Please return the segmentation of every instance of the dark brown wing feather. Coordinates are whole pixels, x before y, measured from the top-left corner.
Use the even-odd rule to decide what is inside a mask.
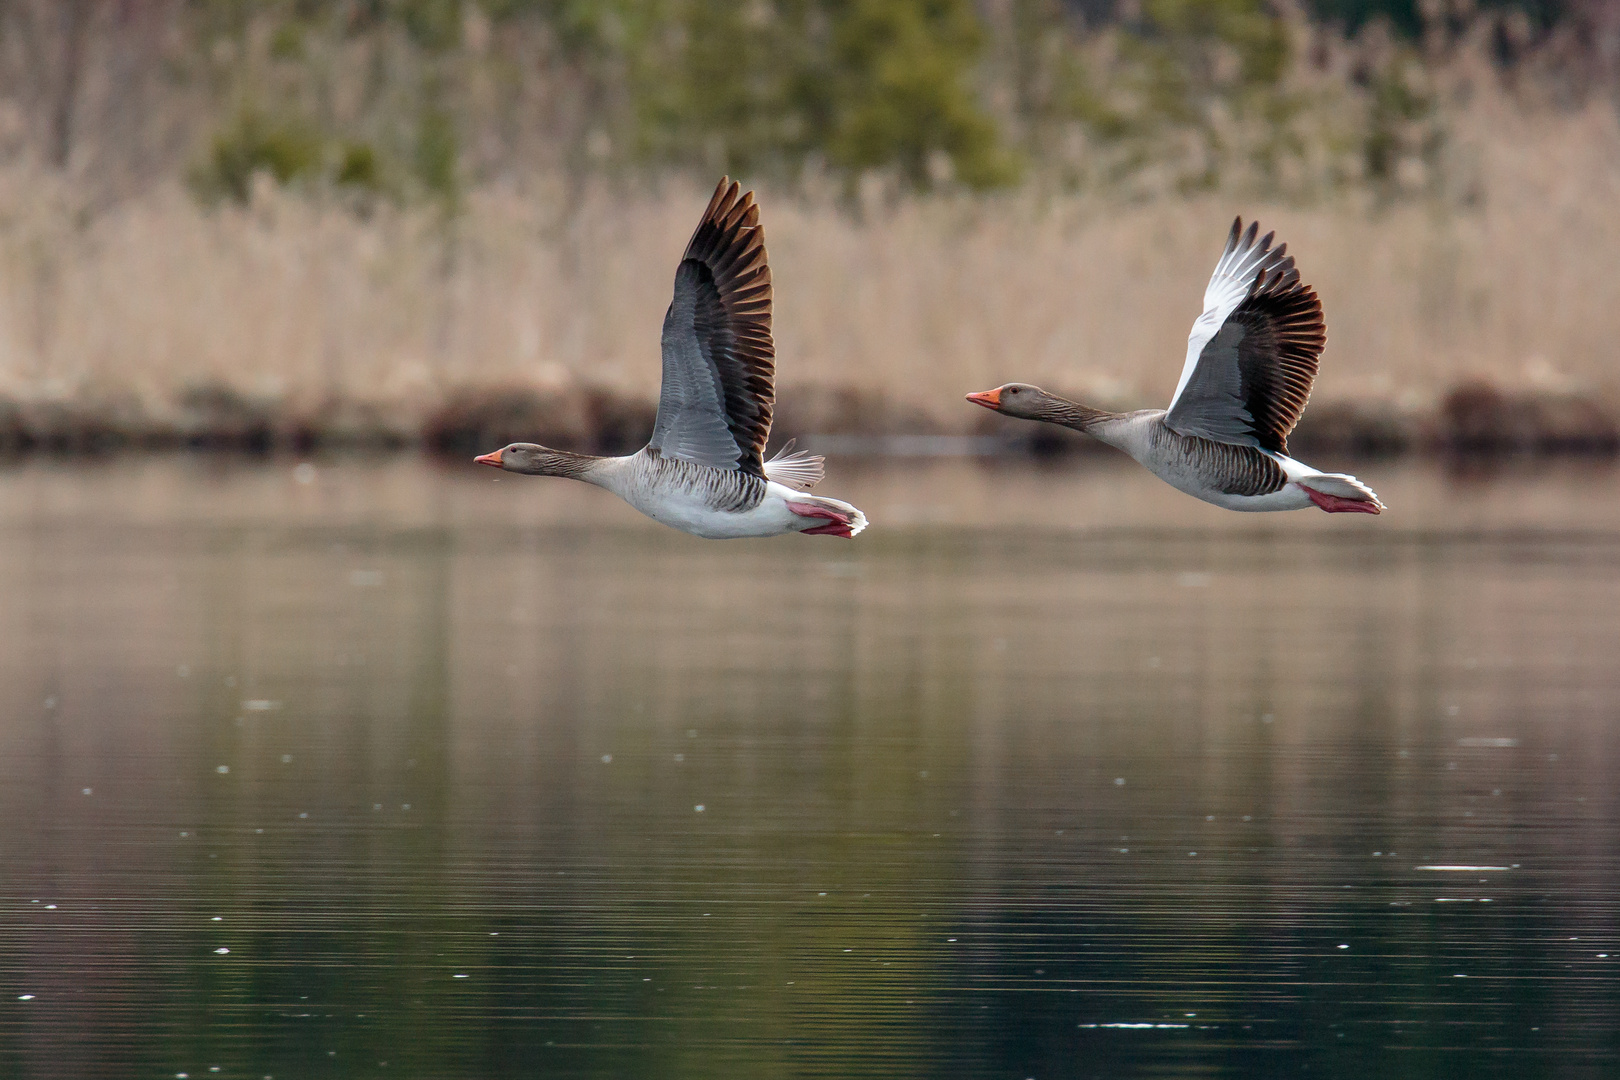
[[[1248,298],[1228,317],[1245,331],[1237,349],[1244,407],[1253,419],[1253,432],[1261,447],[1286,454],[1286,441],[1307,403],[1326,338],[1325,323],[1319,298],[1313,289],[1302,283],[1291,255],[1257,281]]]
[[[768,439],[774,404],[774,348],[771,330],[772,283],[757,205],[751,192],[740,192],[739,185],[723,177],[685,251],[676,279],[689,278],[696,289],[692,326],[703,354],[718,375],[727,425],[741,452],[737,468],[763,476],[763,452]]]
[[[1302,283],[1293,258],[1284,244],[1271,249],[1272,234],[1256,241],[1254,224],[1240,237],[1241,221],[1235,222],[1217,277],[1234,253],[1258,264],[1245,296],[1202,345],[1197,362],[1166,415],[1165,425],[1180,434],[1286,453],[1286,438],[1294,427],[1308,399],[1326,337],[1320,302],[1314,290]]]

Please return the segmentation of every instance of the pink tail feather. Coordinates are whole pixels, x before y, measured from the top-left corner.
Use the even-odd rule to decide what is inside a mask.
[[[852,539],[855,532],[853,516],[828,506],[806,502],[790,501],[785,504],[791,512],[798,516],[816,519],[827,519],[828,523],[808,529],[800,530],[804,535],[829,535]]]

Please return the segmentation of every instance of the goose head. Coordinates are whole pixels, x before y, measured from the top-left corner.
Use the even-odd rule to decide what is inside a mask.
[[[596,459],[590,456],[529,443],[513,443],[497,451],[475,457],[475,462],[514,472],[532,475],[580,477]]]
[[[991,390],[965,395],[967,400],[1009,416],[1026,419],[1041,420],[1051,416],[1058,400],[1038,387],[1022,383],[1009,383]]]

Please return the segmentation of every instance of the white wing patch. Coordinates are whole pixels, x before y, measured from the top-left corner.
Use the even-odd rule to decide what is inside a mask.
[[[1184,367],[1168,409],[1174,409],[1197,366],[1204,349],[1232,313],[1250,293],[1260,268],[1267,258],[1274,233],[1256,243],[1257,223],[1252,223],[1245,234],[1239,232],[1240,221],[1235,221],[1225,249],[1206,288],[1203,312],[1194,323],[1188,339],[1188,350]]]
[[[763,469],[766,479],[803,491],[808,490],[824,479],[824,458],[804,451],[793,452],[794,441],[790,440],[773,458],[763,464]]]

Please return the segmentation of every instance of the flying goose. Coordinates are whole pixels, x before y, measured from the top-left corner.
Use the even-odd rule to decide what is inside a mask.
[[[656,521],[704,538],[766,537],[794,532],[851,538],[867,526],[866,517],[849,503],[804,493],[824,476],[823,458],[785,448],[769,461],[763,460],[774,403],[774,348],[770,329],[772,288],[758,209],[751,192],[739,194],[739,185],[722,177],[674,276],[674,296],[662,326],[662,392],[649,445],[627,457],[601,457],[518,442],[474,460],[512,472],[575,478],[608,489]]]
[[[1306,404],[1326,337],[1320,302],[1314,290],[1303,283],[1285,244],[1272,249],[1273,232],[1256,241],[1258,222],[1244,230],[1240,218],[1234,220],[1225,249],[1206,289],[1203,312],[1192,327],[1184,369],[1168,409],[1116,413],[1090,408],[1018,382],[966,396],[968,400],[1004,414],[1071,427],[1125,452],[1175,488],[1217,506],[1243,511],[1292,510],[1314,505],[1328,512],[1380,513],[1384,506],[1375,494],[1352,475],[1320,472],[1288,456],[1286,441]]]

